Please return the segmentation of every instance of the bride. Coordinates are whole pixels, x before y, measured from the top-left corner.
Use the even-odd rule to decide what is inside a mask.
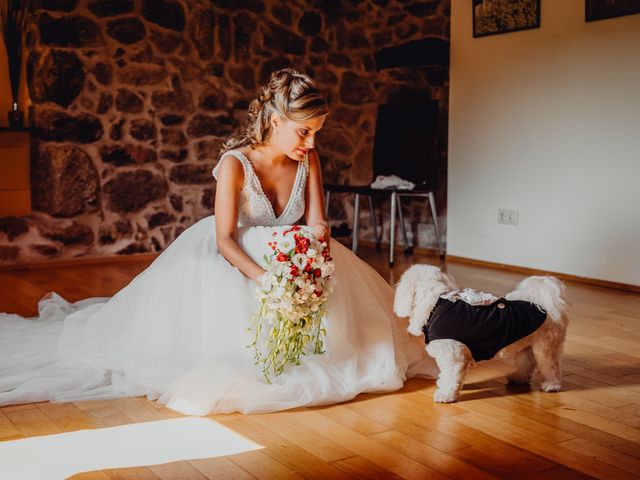
[[[396,390],[409,375],[436,376],[436,367],[426,356],[422,339],[408,335],[403,324],[392,313],[393,289],[370,267],[337,242],[330,244],[335,264],[334,290],[329,299],[324,355],[305,355],[300,366],[290,366],[269,385],[254,359],[249,328],[258,304],[254,294],[264,270],[261,263],[274,229],[296,223],[302,216],[317,237],[330,238],[323,208],[323,194],[319,159],[313,146],[329,110],[310,78],[289,68],[275,72],[250,105],[246,130],[226,143],[224,153],[212,173],[217,180],[215,215],[202,219],[179,236],[146,270],[112,298],[91,298],[72,304],[53,293],[40,300],[38,318],[30,319],[0,313],[0,405],[42,401],[73,401],[144,395],[182,413],[200,415],[217,412],[261,412],[345,401],[363,392]]]

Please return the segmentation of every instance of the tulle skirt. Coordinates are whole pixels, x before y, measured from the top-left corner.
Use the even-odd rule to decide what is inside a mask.
[[[72,304],[53,293],[40,301],[38,318],[27,319],[9,314],[0,314],[0,405],[44,401],[73,401],[144,395],[182,413],[200,415],[216,412],[267,412],[303,406],[343,402],[362,392],[389,391],[400,388],[408,375],[437,376],[437,367],[425,353],[423,339],[406,334],[406,321],[398,319],[392,312],[393,290],[372,268],[335,240],[330,244],[336,267],[333,292],[329,300],[324,355],[304,355],[301,366],[287,366],[284,373],[267,383],[249,345],[252,341],[251,318],[259,306],[254,293],[257,286],[216,251],[214,219],[213,215],[200,221],[181,234],[149,267],[112,298],[91,298]],[[255,260],[261,262],[274,230],[286,227],[243,227],[238,229],[237,242]]]

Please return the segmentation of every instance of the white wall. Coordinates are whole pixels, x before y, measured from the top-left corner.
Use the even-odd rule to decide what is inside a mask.
[[[542,0],[541,28],[473,39],[471,0],[452,0],[447,254],[636,285],[640,285],[640,14],[588,23],[584,21],[584,0]],[[497,224],[498,208],[519,209],[519,226]]]

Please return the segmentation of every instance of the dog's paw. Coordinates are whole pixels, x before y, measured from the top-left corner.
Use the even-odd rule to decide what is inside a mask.
[[[521,385],[530,384],[531,380],[530,376],[523,374],[519,372],[513,372],[507,376],[507,379],[510,384],[516,384]]]
[[[541,391],[546,392],[557,392],[561,390],[561,383],[559,382],[543,382],[541,385]]]
[[[457,398],[456,394],[452,392],[446,392],[439,389],[434,393],[433,397],[436,403],[451,403],[456,402]]]

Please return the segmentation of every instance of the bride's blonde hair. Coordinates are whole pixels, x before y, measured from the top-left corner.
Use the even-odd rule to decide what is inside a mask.
[[[221,153],[234,149],[247,146],[253,147],[264,143],[269,137],[271,133],[271,116],[274,112],[285,118],[296,122],[300,122],[328,114],[328,105],[310,77],[291,68],[283,68],[272,73],[267,84],[259,89],[256,96],[251,102],[248,109],[248,124],[237,134],[224,143]]]

